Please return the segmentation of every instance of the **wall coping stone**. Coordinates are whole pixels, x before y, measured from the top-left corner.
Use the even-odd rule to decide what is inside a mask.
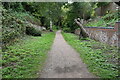
[[[83,27],[86,28],[93,28],[104,29],[114,29],[114,27]]]

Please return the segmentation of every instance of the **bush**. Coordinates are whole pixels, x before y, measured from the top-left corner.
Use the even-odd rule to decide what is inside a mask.
[[[40,25],[40,23],[39,19],[38,19],[26,12],[15,12],[17,11],[3,9],[2,12],[2,17],[1,15],[2,19],[2,46],[4,47],[12,44],[24,36],[26,32],[26,28],[28,23],[27,22],[38,25]],[[36,30],[34,30],[34,34],[32,35],[36,35],[40,36],[41,35],[40,31]],[[30,27],[32,26],[31,24]]]
[[[119,12],[116,12],[112,13],[108,13],[100,18],[100,19],[89,22],[83,26],[96,27],[114,27],[115,23],[120,19],[118,16],[119,16],[118,13]]]
[[[71,32],[70,28],[65,27],[64,29],[63,27],[63,31],[66,32]]]
[[[59,26],[53,25],[52,29],[55,30],[59,30],[61,28]]]
[[[2,36],[3,40],[2,38],[3,41],[1,42],[6,43],[10,42],[10,40],[14,39],[20,35],[19,32],[18,32],[13,29],[14,30],[6,30],[2,33],[5,35]]]
[[[23,22],[25,21],[20,19],[19,20],[18,16],[14,15],[16,14],[9,11],[5,10],[2,12],[2,26],[3,24],[2,29],[2,48],[4,48],[8,45],[13,44],[13,41],[14,43],[17,39],[18,38],[22,37],[23,35],[24,37],[25,29],[25,24]]]
[[[30,16],[29,13],[26,17],[25,15],[26,22],[27,21],[33,24],[37,25],[41,25],[41,24],[40,20],[34,17],[35,16]]]
[[[5,29],[4,31],[3,29],[2,36],[2,47],[4,50],[7,46],[8,45],[12,44],[14,40],[15,42],[19,36],[20,37],[21,34],[17,31],[13,29]]]
[[[41,31],[35,28],[31,27],[26,27],[26,34],[34,36],[41,36]]]

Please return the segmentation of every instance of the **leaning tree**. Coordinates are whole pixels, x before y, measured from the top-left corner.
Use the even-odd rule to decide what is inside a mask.
[[[79,40],[81,37],[85,38],[89,37],[89,35],[85,29],[84,28],[80,20],[80,18],[78,18],[74,20],[76,24],[80,27],[80,29]]]

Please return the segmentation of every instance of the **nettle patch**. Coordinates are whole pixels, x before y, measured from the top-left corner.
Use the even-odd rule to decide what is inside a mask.
[[[80,57],[82,58],[83,62],[85,62],[87,65],[88,69],[96,75],[102,78],[114,78],[118,76],[118,62],[117,64],[118,58],[118,49],[116,47],[107,45],[99,42],[93,41],[95,40],[88,39],[84,39],[78,40],[78,37],[76,35],[68,33],[63,33],[63,35],[66,41],[72,46],[80,53]]]

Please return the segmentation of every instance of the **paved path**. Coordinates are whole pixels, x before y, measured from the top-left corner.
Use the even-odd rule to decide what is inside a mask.
[[[79,56],[79,52],[78,54],[70,45],[68,45],[61,34],[61,32],[59,31],[56,32],[56,36],[54,42],[54,43],[51,50],[48,55],[48,60],[47,58],[46,64],[42,72],[40,77],[43,78],[94,78],[94,76],[90,73],[88,71],[85,64],[82,62]]]

